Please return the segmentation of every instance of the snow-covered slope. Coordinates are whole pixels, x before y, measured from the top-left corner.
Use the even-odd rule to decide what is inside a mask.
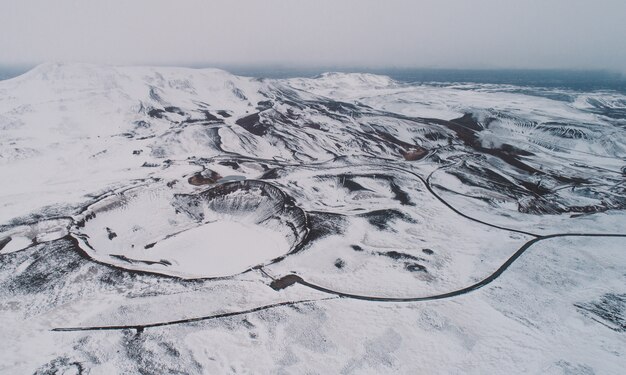
[[[616,92],[582,92],[502,85],[413,85],[370,74],[327,73],[314,78],[264,79],[241,77],[216,69],[113,67],[73,64],[44,64],[21,76],[0,83],[0,317],[6,323],[0,330],[0,372],[15,373],[119,373],[304,372],[341,373],[487,372],[610,373],[625,367],[624,314],[626,310],[623,241],[626,236],[626,97]]]

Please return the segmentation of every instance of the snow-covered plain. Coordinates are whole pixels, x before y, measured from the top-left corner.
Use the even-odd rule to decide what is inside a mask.
[[[0,373],[90,373],[478,373],[621,374],[626,364],[626,96],[619,93],[476,84],[411,85],[377,75],[328,73],[315,78],[261,79],[234,76],[222,70],[46,64],[0,85]]]

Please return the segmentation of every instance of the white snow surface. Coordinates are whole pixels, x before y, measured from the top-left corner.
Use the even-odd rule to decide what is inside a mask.
[[[466,373],[621,374],[626,366],[626,214],[626,96],[615,91],[577,92],[568,90],[481,84],[410,84],[371,74],[326,73],[314,78],[266,79],[239,77],[218,69],[100,66],[84,64],[44,64],[19,77],[0,82],[0,344],[0,374],[255,373],[416,373],[455,374]]]

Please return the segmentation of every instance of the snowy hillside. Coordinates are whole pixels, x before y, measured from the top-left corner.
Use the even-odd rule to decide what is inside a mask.
[[[414,85],[371,74],[326,73],[314,78],[264,79],[241,77],[216,69],[117,67],[70,64],[44,64],[21,76],[0,82],[0,314],[0,373],[515,373],[621,373],[626,366],[626,97],[616,92],[585,92],[504,85],[460,84]]]

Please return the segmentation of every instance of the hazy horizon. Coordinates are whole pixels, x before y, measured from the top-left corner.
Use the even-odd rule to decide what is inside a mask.
[[[481,84],[497,84],[551,88],[581,91],[609,90],[626,93],[626,77],[623,73],[606,70],[529,69],[448,69],[426,68],[402,68],[384,67],[380,68],[323,66],[314,67],[245,65],[229,66],[214,66],[202,64],[194,64],[186,66],[175,66],[179,68],[201,69],[206,68],[218,68],[239,76],[276,79],[300,77],[316,77],[325,72],[366,73],[388,76],[396,81],[409,83],[438,84],[472,83]],[[0,65],[0,81],[13,78],[23,74],[37,66],[15,66],[9,67]],[[170,65],[159,65],[165,67]]]
[[[79,62],[118,65],[136,65],[266,67],[305,69],[319,67],[387,69],[440,69],[603,70],[626,73],[626,23],[621,21],[626,11],[626,1],[604,0],[592,3],[578,0],[529,1],[514,3],[491,0],[437,2],[433,0],[381,2],[366,0],[300,2],[283,0],[224,2],[179,1],[175,3],[143,0],[133,1],[89,2],[29,0],[0,5],[0,66],[33,66],[46,61]]]

